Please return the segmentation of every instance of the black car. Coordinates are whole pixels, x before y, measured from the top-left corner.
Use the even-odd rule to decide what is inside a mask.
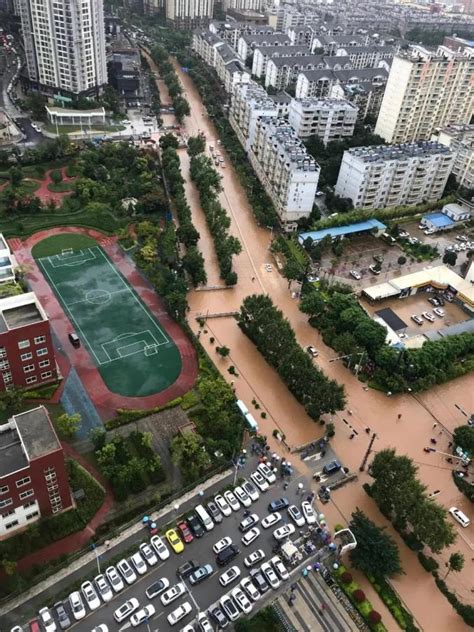
[[[77,348],[81,345],[79,337],[74,333],[72,332],[68,334],[68,337],[72,345]]]
[[[268,511],[270,512],[274,512],[282,510],[288,507],[289,506],[289,502],[287,498],[282,497],[268,504]]]
[[[342,467],[340,463],[336,460],[333,460],[325,465],[323,468],[323,473],[327,475],[331,475],[339,471]]]
[[[219,553],[216,557],[216,561],[219,566],[224,566],[231,562],[241,551],[234,545],[230,545],[223,550],[219,552]]]
[[[177,571],[177,575],[181,577],[181,578],[185,578],[187,577],[192,573],[199,567],[199,563],[197,561],[193,560],[188,560],[178,567]]]
[[[60,601],[54,604],[54,609],[61,629],[68,629],[71,625],[71,621],[64,606],[63,602]]]
[[[207,510],[210,515],[212,519],[216,524],[220,524],[221,523],[223,519],[223,515],[222,514],[215,503],[212,501],[207,504]]]
[[[211,617],[218,625],[220,629],[226,628],[229,624],[228,620],[222,611],[217,605],[212,608],[208,610],[209,614]]]
[[[269,586],[260,568],[257,568],[250,571],[250,576],[253,582],[262,594],[269,590]]]
[[[162,592],[169,586],[169,582],[165,582],[162,580],[158,580],[152,584],[147,588],[145,592],[149,600],[157,596]]]
[[[186,519],[187,522],[195,538],[200,538],[206,533],[201,523],[196,514],[190,514]]]

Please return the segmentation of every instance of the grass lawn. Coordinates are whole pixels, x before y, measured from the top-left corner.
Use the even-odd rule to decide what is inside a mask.
[[[65,192],[70,192],[72,191],[74,186],[72,182],[60,182],[58,183],[50,183],[47,187],[49,191],[54,192],[60,193]]]
[[[11,185],[9,185],[2,190],[2,194],[4,194],[8,191],[14,190],[20,197],[29,196],[31,195],[40,188],[40,183],[32,180],[22,180],[21,184],[17,188],[12,189]]]
[[[7,217],[0,215],[0,231],[6,238],[15,237],[25,237],[39,231],[54,227],[69,226],[76,226],[90,228],[94,228],[109,234],[116,233],[119,229],[128,225],[130,220],[126,218],[118,220],[114,218],[111,214],[106,212],[92,213],[82,212],[65,215],[58,213],[52,214],[42,213],[38,215]]]
[[[33,257],[40,258],[60,254],[62,250],[70,248],[74,250],[80,250],[92,247],[97,246],[97,242],[93,239],[85,235],[77,234],[65,233],[48,237],[36,244],[32,249]]]
[[[307,262],[307,257],[301,247],[292,239],[288,239],[287,242],[288,247],[295,260],[302,266],[306,266]]]

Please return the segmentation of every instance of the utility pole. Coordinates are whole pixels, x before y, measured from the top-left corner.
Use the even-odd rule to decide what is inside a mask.
[[[371,438],[367,449],[359,469],[361,472],[365,470],[365,466],[367,462],[369,456],[374,442],[377,436],[375,432],[374,431]]]

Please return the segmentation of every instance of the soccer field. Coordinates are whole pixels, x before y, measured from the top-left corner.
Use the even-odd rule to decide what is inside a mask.
[[[101,248],[97,246],[81,250],[66,249],[60,254],[44,257],[37,260],[41,270],[57,297],[77,334],[90,353],[110,391],[126,396],[137,397],[158,393],[172,384],[179,376],[181,369],[181,359],[176,346]]]

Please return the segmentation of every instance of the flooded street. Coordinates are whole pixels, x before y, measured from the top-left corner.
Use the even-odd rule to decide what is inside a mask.
[[[374,450],[395,446],[398,453],[410,456],[419,465],[419,475],[429,492],[441,490],[436,499],[447,507],[457,505],[469,515],[473,512],[451,480],[450,467],[442,455],[422,452],[432,437],[438,440],[438,450],[447,451],[449,438],[443,428],[450,430],[466,421],[454,403],[470,413],[473,407],[474,380],[470,375],[422,394],[390,397],[376,391],[365,391],[362,384],[338,361],[330,362],[337,354],[325,346],[316,330],[311,328],[288,289],[288,283],[278,272],[269,248],[271,231],[257,227],[244,191],[224,151],[220,148],[227,167],[218,169],[223,178],[220,199],[231,218],[230,232],[241,240],[243,251],[234,260],[234,268],[239,278],[236,288],[213,291],[192,291],[189,296],[189,324],[196,333],[200,330],[195,317],[203,314],[209,317],[200,335],[200,340],[228,382],[233,382],[237,397],[244,400],[273,447],[283,452],[271,435],[277,427],[286,435],[286,440],[292,448],[322,435],[325,428],[312,421],[249,340],[241,332],[233,318],[211,318],[215,314],[237,311],[246,295],[262,292],[268,294],[289,320],[301,346],[313,344],[321,354],[315,361],[328,376],[345,385],[350,416],[346,410],[334,416],[336,431],[333,446],[343,463],[357,472],[369,442],[365,427],[377,433]],[[334,493],[334,502],[324,506],[331,525],[349,519],[351,512],[358,506],[379,524],[387,524],[388,530],[398,541],[405,575],[394,581],[396,589],[423,628],[432,631],[462,632],[466,626],[434,584],[433,580],[379,512],[360,485],[371,479],[363,472],[356,483],[352,483]],[[450,574],[447,583],[464,603],[472,603],[474,526],[465,529],[456,527],[460,537],[452,549],[465,555],[465,566],[463,572]],[[205,258],[209,285],[221,285],[213,244],[200,207],[197,192],[193,184],[187,183],[186,192],[193,215],[193,221],[201,236],[199,246]],[[188,135],[196,135],[199,130],[205,132],[207,144],[217,145],[216,132],[205,112],[199,96],[187,74],[175,63],[193,114],[184,121]],[[383,614],[384,622],[391,631],[397,628],[392,618],[375,596],[374,604]],[[227,359],[216,358],[215,345],[227,345],[231,351]],[[179,150],[183,174],[187,178],[188,158],[184,150]],[[351,441],[349,424],[358,431],[358,436]],[[227,369],[233,364],[239,377],[232,376]],[[364,590],[373,595],[368,583],[361,579]],[[257,411],[251,404],[254,398],[262,408]],[[270,273],[264,269],[268,262],[274,267]],[[264,419],[259,415],[263,411],[268,416]],[[451,551],[442,555],[445,560]]]

